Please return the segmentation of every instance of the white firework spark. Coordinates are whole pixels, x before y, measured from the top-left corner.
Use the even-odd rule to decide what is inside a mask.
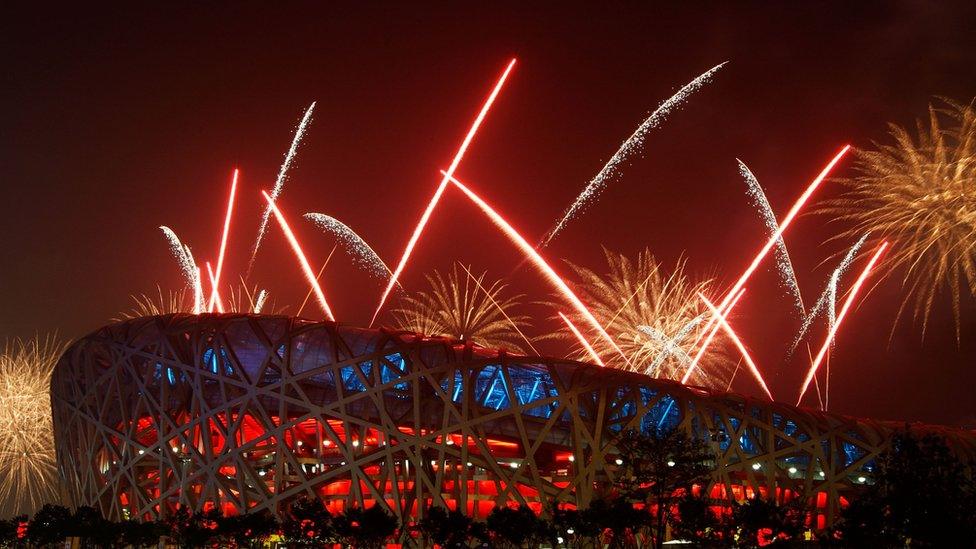
[[[323,231],[333,234],[340,241],[347,252],[352,256],[355,263],[377,278],[384,279],[392,274],[388,267],[379,256],[368,244],[365,240],[349,227],[335,218],[324,213],[305,213],[305,218],[311,221]]]
[[[622,144],[617,151],[590,182],[567,210],[563,216],[542,240],[538,248],[543,248],[563,229],[567,222],[575,216],[600,194],[607,184],[610,177],[620,173],[620,164],[630,155],[642,150],[645,138],[650,130],[655,128],[665,121],[674,110],[679,107],[695,92],[711,80],[712,76],[728,62],[728,60],[712,68],[695,78],[658,106]]]
[[[297,153],[298,148],[304,135],[306,130],[312,119],[312,114],[316,104],[314,101],[308,108],[305,113],[295,132],[291,145],[285,156],[284,160],[281,166],[274,186],[270,194],[272,202],[276,201],[281,193],[286,180],[288,171]],[[266,231],[267,226],[272,211],[270,203],[264,210],[255,243],[254,243],[248,265],[247,272],[250,273],[254,263],[256,255]]]
[[[171,251],[177,260],[181,270],[186,280],[187,286],[193,289],[195,303],[193,312],[198,313],[204,309],[203,299],[202,282],[199,269],[196,264],[189,246],[182,243],[174,231],[166,226],[159,226],[160,230],[162,231],[170,246]]]
[[[779,225],[771,206],[758,180],[753,173],[742,160],[737,159],[740,173],[748,185],[747,194],[763,221],[771,236],[779,233]],[[782,283],[793,297],[797,312],[801,317],[805,315],[805,308],[800,291],[797,278],[784,240],[781,234],[776,242],[774,252],[777,267]]]
[[[789,354],[791,355],[810,328],[815,319],[826,309],[829,324],[831,328],[836,320],[835,304],[838,285],[840,279],[849,268],[860,249],[871,233],[865,233],[849,250],[833,272],[824,290],[815,304],[805,316],[800,329],[795,337],[790,349]]]
[[[253,314],[259,314],[263,308],[268,297],[268,292],[262,288],[258,294],[253,307]]]
[[[680,348],[680,343],[685,339],[694,328],[704,320],[705,315],[701,314],[692,319],[688,322],[677,332],[673,338],[669,337],[662,332],[650,326],[637,326],[639,330],[662,343],[665,346],[649,367],[647,371],[651,376],[654,372],[663,361],[673,354],[677,355],[682,364],[690,362],[691,358],[684,349]]]

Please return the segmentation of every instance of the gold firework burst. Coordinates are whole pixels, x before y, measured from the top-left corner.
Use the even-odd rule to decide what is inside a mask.
[[[0,500],[5,515],[31,514],[45,503],[58,502],[60,494],[57,475],[50,401],[50,383],[52,370],[67,346],[55,337],[48,337],[8,341],[0,358]]]
[[[894,144],[874,144],[873,149],[858,150],[853,169],[855,175],[840,181],[848,189],[840,198],[828,201],[820,211],[850,223],[850,228],[841,233],[840,238],[857,238],[866,232],[893,241],[892,251],[887,259],[887,272],[900,271],[906,291],[898,319],[909,304],[913,307],[915,321],[921,320],[923,337],[934,305],[942,292],[948,291],[959,337],[961,300],[964,294],[976,296],[976,140],[976,109],[943,98],[939,107],[930,105],[928,121],[918,120],[915,137],[904,128],[891,124],[889,134]]]
[[[164,315],[174,313],[192,313],[194,309],[193,298],[187,289],[163,292],[158,285],[156,294],[131,295],[134,305],[131,309],[119,313],[112,321],[118,321],[148,316]],[[269,293],[265,290],[259,290],[256,286],[249,288],[242,282],[239,286],[231,287],[225,296],[224,307],[224,312],[247,313],[263,313],[279,314],[284,311],[285,307],[277,307],[273,301],[269,301]]]
[[[486,271],[476,276],[470,273],[470,269],[462,266],[463,273],[456,264],[446,278],[439,272],[426,276],[430,287],[430,291],[420,291],[402,298],[398,308],[393,311],[396,326],[401,329],[434,336],[443,336],[474,343],[486,347],[501,348],[524,353],[523,343],[529,344],[522,336],[522,329],[528,325],[528,317],[508,313],[521,304],[522,295],[506,295],[507,285],[501,279],[489,283],[485,281]]]
[[[609,270],[605,276],[583,267],[571,265],[579,279],[580,292],[590,309],[627,357],[626,363],[605,339],[593,337],[590,342],[607,365],[641,372],[661,378],[680,380],[700,346],[709,317],[709,310],[699,297],[699,293],[711,297],[712,279],[695,280],[686,275],[686,260],[679,259],[670,275],[646,248],[635,260],[604,250]],[[690,384],[726,389],[735,368],[728,339],[719,331],[690,380]],[[578,325],[583,325],[583,318],[575,313],[571,320]],[[576,339],[572,334],[560,332],[558,337]],[[582,360],[588,360],[581,348],[577,356]]]

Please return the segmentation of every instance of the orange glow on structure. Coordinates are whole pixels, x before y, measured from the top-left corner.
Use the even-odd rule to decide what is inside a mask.
[[[589,310],[573,292],[565,282],[539,254],[536,249],[525,240],[507,221],[476,194],[455,178],[449,175],[449,180],[472,200],[508,237],[526,256],[549,281],[587,321],[593,329],[609,342],[616,351],[629,363],[623,352]]]
[[[590,356],[599,366],[606,366],[595,351],[592,346],[585,338],[575,325],[561,312],[558,312],[560,317],[579,341]]]
[[[226,248],[232,216],[239,173],[239,170],[235,168],[233,174],[224,224],[215,273],[211,276],[213,288],[208,305],[208,310],[212,312],[216,303],[219,302],[218,289],[223,266]],[[218,310],[222,311],[222,306],[218,306]]]
[[[774,400],[758,368],[752,359],[747,350],[725,317],[703,294],[699,293],[699,296],[715,316],[719,319],[719,323],[739,350],[743,358],[746,362],[751,372],[769,398]],[[734,301],[730,305],[730,309],[734,306],[739,297],[744,294],[744,287]]]
[[[206,265],[210,281],[212,285],[211,304],[208,310],[209,312],[213,312],[214,305],[219,313],[223,313],[224,311],[223,305],[219,294],[216,275],[209,260]]]
[[[324,294],[308,261],[300,246],[299,242],[290,228],[283,214],[267,192],[262,191],[262,194],[268,203],[280,225],[294,252],[300,264],[305,275],[312,287],[318,299],[320,305],[327,318],[333,322],[335,319]]]
[[[787,214],[779,224],[777,231],[771,236],[736,283],[730,290],[717,309],[727,315],[732,311],[729,305],[734,295],[742,288],[759,265],[780,238],[813,193],[829,174],[836,165],[850,149],[851,145],[845,145],[818,175],[794,204]],[[686,383],[696,367],[698,362],[707,349],[711,338],[709,337],[699,350],[682,379],[682,383]],[[706,325],[704,331],[711,329],[712,333],[718,330],[717,317],[713,314]]]
[[[880,245],[851,288],[845,301],[819,352],[811,365],[801,389],[797,402],[798,407],[811,381],[814,377],[819,366],[830,346],[857,293],[861,287],[882,254],[888,246],[888,242],[886,241]]]
[[[371,327],[383,306],[404,268],[432,213],[475,135],[478,129],[501,90],[509,74],[516,63],[516,59],[512,59],[497,82],[492,92],[486,100],[455,155],[447,171],[421,217],[410,239],[396,268],[393,272],[383,293],[369,325]]]

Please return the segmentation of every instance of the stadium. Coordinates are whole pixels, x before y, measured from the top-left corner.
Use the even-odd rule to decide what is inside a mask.
[[[231,314],[178,314],[140,318],[109,325],[76,342],[64,355],[53,373],[51,391],[58,467],[72,505],[93,505],[110,519],[165,517],[181,504],[196,510],[218,509],[230,514],[265,509],[277,512],[292,499],[305,495],[320,497],[330,510],[379,504],[401,518],[415,517],[433,503],[483,517],[495,506],[521,502],[544,514],[558,505],[585,508],[618,471],[615,437],[627,429],[678,428],[710,442],[717,456],[713,478],[703,490],[718,502],[759,494],[784,498],[806,493],[815,499],[817,529],[833,524],[841,506],[872,480],[876,459],[903,424],[851,418],[727,393],[713,392],[647,376],[563,360],[523,356],[410,333],[356,328],[283,316]],[[976,457],[976,439],[971,432],[912,424],[911,429],[944,435],[956,452]]]

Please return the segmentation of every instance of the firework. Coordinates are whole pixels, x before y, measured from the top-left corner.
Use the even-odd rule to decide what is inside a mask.
[[[211,297],[211,303],[207,310],[212,313],[215,306],[218,313],[222,313],[225,312],[222,300],[221,299],[218,288],[218,280],[209,260],[206,264],[209,280],[212,286]]]
[[[858,277],[852,286],[845,301],[820,350],[813,361],[805,379],[801,387],[797,402],[798,407],[811,381],[815,376],[819,366],[830,347],[836,333],[849,310],[854,298],[880,257],[888,246],[888,242],[884,241],[878,248]]]
[[[259,289],[257,285],[249,287],[241,276],[240,283],[235,287],[231,287],[227,294],[227,299],[225,305],[226,312],[237,313],[248,313],[259,314],[266,304],[269,297],[269,292],[265,289]],[[276,314],[284,310],[282,309],[276,309],[272,304],[271,308]]]
[[[642,150],[645,139],[649,131],[659,126],[675,109],[679,107],[696,91],[709,82],[715,73],[729,62],[726,61],[706,71],[684,86],[676,93],[659,105],[621,145],[616,152],[584,189],[566,211],[563,216],[546,235],[538,246],[544,248],[564,227],[568,221],[574,217],[599,195],[606,186],[610,178],[619,174],[621,163],[629,156]]]
[[[3,513],[8,516],[34,513],[43,503],[58,503],[60,499],[50,407],[50,383],[52,370],[67,346],[53,337],[8,341],[0,360],[0,501],[3,505]]]
[[[193,309],[192,299],[188,299],[185,288],[177,291],[170,291],[165,295],[157,284],[157,295],[143,294],[129,296],[134,302],[133,308],[119,313],[117,317],[110,319],[114,322],[135,318],[176,313],[190,313]]]
[[[512,316],[505,312],[516,308],[521,304],[522,295],[505,295],[508,285],[499,279],[485,285],[486,272],[476,276],[463,276],[456,265],[445,278],[439,271],[426,276],[430,291],[421,291],[402,297],[398,308],[393,311],[397,328],[428,335],[449,337],[464,342],[469,342],[486,347],[503,347],[520,352],[524,352],[517,340],[517,329],[528,324],[528,316]]]
[[[292,231],[283,214],[270,195],[262,190],[262,194],[268,203],[280,225],[292,249],[296,256],[305,275],[316,295],[320,305],[327,318],[333,322],[335,319],[329,305],[314,273],[311,268],[305,255],[301,248],[300,244]]]
[[[850,145],[845,145],[818,175],[794,204],[780,224],[778,229],[767,241],[763,248],[759,251],[750,264],[727,294],[716,310],[727,316],[733,307],[729,306],[732,299],[742,288],[762,261],[780,238],[810,197],[850,148]],[[716,314],[710,317],[705,329],[709,334],[682,378],[682,383],[687,383],[694,372],[701,358],[707,350],[713,334],[717,331],[719,327],[716,322]]]
[[[690,341],[702,332],[702,321],[709,312],[697,296],[699,292],[708,293],[713,284],[710,279],[695,280],[686,271],[686,260],[679,259],[669,274],[647,249],[640,253],[635,260],[604,250],[609,272],[602,275],[590,269],[570,264],[576,275],[576,286],[595,317],[602,323],[629,359],[625,362],[612,356],[613,350],[604,339],[593,342],[596,354],[605,357],[608,365],[638,371],[663,378],[674,379],[679,377],[698,343]],[[695,383],[715,387],[724,386],[733,365],[727,339],[723,338],[723,344],[714,347]],[[569,316],[573,321],[580,318],[578,314]]]
[[[202,282],[199,269],[196,264],[189,246],[182,244],[180,240],[173,230],[165,226],[159,226],[170,245],[172,253],[174,254],[187,281],[187,285],[193,289],[195,298],[193,308],[194,314],[199,314],[204,309],[205,305],[203,302]]]
[[[366,241],[348,226],[333,217],[320,213],[306,213],[304,217],[326,232],[334,235],[353,258],[354,262],[376,278],[386,278],[393,273]]]
[[[445,172],[433,196],[429,202],[410,238],[395,270],[392,274],[370,322],[370,326],[372,326],[404,268],[432,213],[480,126],[502,88],[517,60],[512,59],[498,80],[495,86],[483,105],[456,153],[449,167]]]
[[[976,108],[945,100],[941,108],[930,106],[928,123],[919,120],[915,138],[907,130],[892,124],[889,133],[894,144],[875,144],[873,149],[858,150],[853,168],[854,176],[840,180],[847,190],[841,198],[828,201],[821,211],[851,224],[839,237],[855,237],[869,231],[880,239],[888,239],[898,245],[887,258],[887,273],[901,272],[906,293],[895,324],[907,307],[912,306],[914,321],[921,321],[923,336],[936,300],[943,291],[948,291],[956,326],[957,340],[960,336],[960,303],[963,295],[976,296],[976,147]]]
[[[316,104],[314,101],[306,111],[296,130],[292,141],[281,166],[274,186],[270,194],[271,201],[263,212],[257,235],[248,264],[247,270],[249,274],[253,266],[256,255],[266,231],[268,222],[272,213],[271,203],[276,202],[282,191],[287,178],[287,174],[295,157],[304,134],[312,119],[312,114]]]
[[[662,344],[662,350],[651,364],[647,371],[650,375],[654,375],[661,363],[672,355],[676,355],[683,363],[689,363],[692,359],[681,346],[681,343],[685,341],[689,335],[705,318],[705,312],[688,321],[672,338],[651,326],[642,325],[637,327],[638,329]]]
[[[739,166],[740,173],[748,185],[747,194],[763,221],[770,234],[775,234],[779,232],[779,226],[771,206],[758,180],[745,163],[737,159]],[[805,308],[794,269],[784,240],[781,234],[776,241],[774,253],[777,267],[782,283],[793,297],[796,309],[799,315],[805,315]]]
[[[227,208],[219,250],[218,258],[215,273],[211,277],[212,287],[212,291],[208,306],[208,311],[212,312],[216,303],[218,309],[222,309],[222,305],[219,302],[218,289],[221,276],[229,233],[235,197],[239,173],[235,168],[233,174]]]
[[[792,343],[789,353],[792,354],[808,332],[816,318],[825,311],[828,317],[828,327],[833,325],[835,321],[836,311],[835,305],[837,289],[840,279],[847,271],[861,248],[871,233],[866,233],[851,247],[831,274],[824,290],[814,305],[804,317],[800,328]]]
[[[558,316],[563,320],[569,330],[581,345],[592,360],[599,366],[604,367],[604,363],[591,344],[583,335],[575,325],[562,312],[558,312]]]
[[[745,361],[751,372],[763,390],[772,402],[774,400],[758,368],[751,357],[746,348],[732,328],[725,317],[704,295],[699,293],[699,297],[706,305],[712,314],[719,319],[719,322],[729,338],[739,350],[742,357]]]
[[[564,298],[589,325],[595,331],[612,347],[614,351],[627,361],[627,357],[596,318],[556,272],[528,242],[496,211],[475,193],[455,178],[451,176],[450,181],[479,207],[500,230],[512,241]]]

